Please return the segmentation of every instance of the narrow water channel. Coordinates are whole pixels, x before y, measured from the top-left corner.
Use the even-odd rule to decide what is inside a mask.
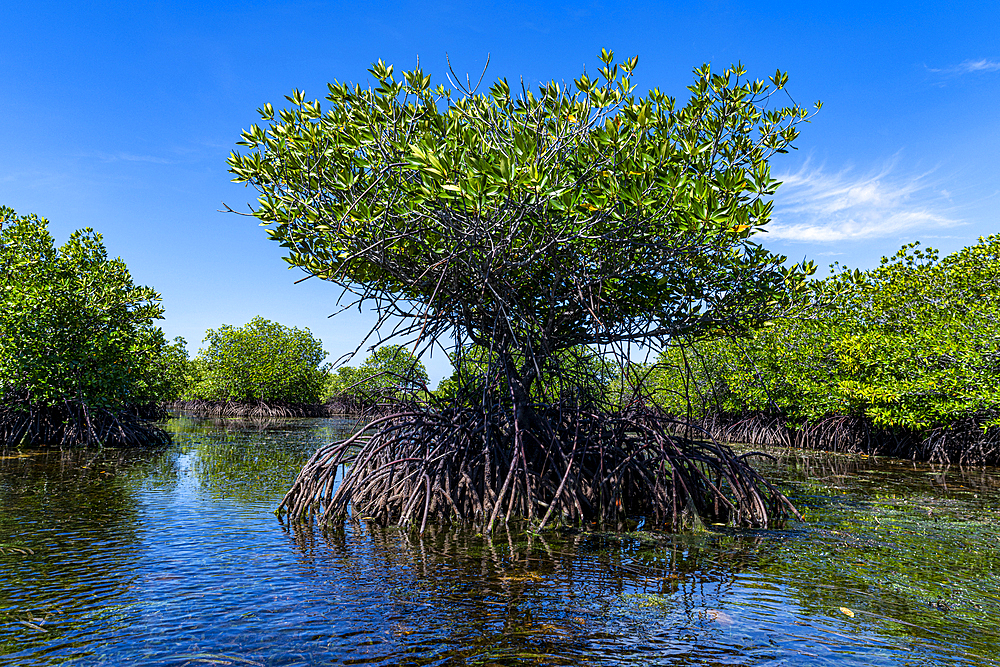
[[[568,531],[537,536],[501,531],[490,540],[468,532],[430,529],[422,536],[355,525],[329,535],[285,526],[272,513],[300,466],[319,444],[339,437],[350,425],[336,420],[299,420],[254,426],[177,418],[168,423],[175,444],[159,452],[0,450],[0,664],[7,665],[947,665],[1000,665],[1000,470],[942,468],[907,462],[814,454],[793,454],[767,466],[807,519],[773,531],[734,531],[719,527],[694,535],[613,535]]]

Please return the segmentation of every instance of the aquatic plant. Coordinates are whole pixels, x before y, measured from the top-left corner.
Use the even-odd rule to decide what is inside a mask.
[[[552,405],[535,412],[536,426],[515,440],[516,425],[503,423],[511,415],[503,410],[496,416],[475,409],[413,410],[375,420],[352,437],[319,449],[305,466],[278,509],[298,520],[316,512],[324,524],[345,519],[350,515],[424,529],[433,516],[480,525],[488,533],[498,519],[526,518],[542,530],[553,520],[562,525],[594,522],[611,528],[624,529],[627,516],[642,516],[653,526],[675,530],[705,521],[766,528],[774,519],[798,513],[782,494],[745,463],[753,454],[738,455],[728,447],[708,438],[694,439],[677,435],[678,423],[653,410],[637,409],[622,413],[588,413],[569,405]],[[342,481],[337,477],[345,468],[350,472]]]
[[[319,401],[328,369],[322,362],[326,356],[321,343],[309,330],[285,326],[258,316],[242,327],[226,325],[207,331],[204,340],[206,346],[195,359],[198,377],[196,383],[189,391],[195,398],[223,404],[247,403],[250,411],[258,409],[270,417],[268,404],[275,406],[290,404],[315,404]]]
[[[66,243],[57,249],[45,219],[34,215],[20,216],[7,207],[0,207],[0,445],[41,444],[149,444],[166,442],[168,436],[145,421],[157,413],[154,403],[165,398],[170,386],[161,362],[169,345],[153,321],[163,316],[159,295],[150,288],[135,285],[122,259],[109,259],[100,234],[88,228],[74,232]]]
[[[386,400],[412,395],[417,392],[427,392],[429,379],[424,364],[404,346],[390,344],[379,347],[369,354],[360,367],[341,366],[328,376],[323,392],[328,401],[333,400],[356,403],[370,408]]]
[[[392,67],[380,62],[371,67],[376,89],[330,83],[327,108],[296,90],[281,111],[268,104],[258,111],[268,127],[253,126],[241,135],[248,154],[233,153],[228,161],[235,180],[261,191],[253,215],[287,251],[286,262],[343,289],[342,307],[371,306],[380,317],[373,331],[411,347],[416,354],[444,346],[456,364],[456,388],[449,405],[405,408],[364,442],[337,499],[380,520],[410,522],[422,501],[426,516],[472,518],[490,529],[497,517],[559,515],[615,523],[639,507],[665,527],[675,526],[686,508],[730,507],[727,516],[742,524],[767,525],[785,510],[747,464],[719,447],[668,435],[665,417],[625,410],[582,391],[562,353],[585,346],[615,364],[627,359],[631,345],[659,346],[678,336],[709,336],[748,331],[792,303],[812,265],[790,267],[751,239],[768,221],[775,187],[767,160],[789,148],[808,112],[798,105],[776,106],[772,97],[784,88],[788,76],[778,71],[768,82],[750,80],[740,65],[716,74],[707,66],[696,69],[689,102],[683,106],[656,89],[638,98],[631,80],[638,58],[618,62],[605,50],[597,79],[584,74],[568,86],[553,82],[517,91],[501,78],[483,95],[470,81],[434,88],[419,67],[396,78]],[[296,485],[289,503],[296,518],[332,490],[334,468],[322,468],[318,484]],[[470,500],[448,503],[457,483]],[[733,483],[724,489],[715,483],[718,471]],[[334,461],[350,446],[343,443],[329,453]]]
[[[254,420],[268,420],[285,418],[322,417],[337,413],[324,404],[314,403],[299,404],[295,403],[252,401],[217,401],[201,399],[171,401],[162,405],[166,410],[194,413],[202,417],[235,418]]]
[[[810,282],[796,316],[773,321],[740,340],[693,341],[690,345],[673,347],[660,357],[660,369],[653,372],[657,403],[670,413],[699,416],[717,437],[757,443],[783,443],[848,451],[863,451],[966,464],[1000,462],[1000,236],[992,236],[944,257],[911,243],[870,271],[850,270],[834,265],[832,276]]]

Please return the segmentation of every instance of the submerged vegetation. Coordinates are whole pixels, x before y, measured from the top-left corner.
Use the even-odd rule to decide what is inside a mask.
[[[744,442],[775,443],[849,451],[859,451],[966,464],[1000,463],[1000,236],[993,236],[945,257],[911,243],[870,271],[849,270],[834,264],[832,276],[809,282],[798,316],[775,320],[740,339],[701,341],[667,350],[651,375],[657,403],[673,414],[693,414],[717,437]]]
[[[332,509],[351,507],[385,523],[424,524],[427,518],[471,520],[489,530],[499,516],[620,524],[638,510],[662,527],[676,526],[688,510],[745,525],[768,526],[785,517],[789,505],[726,446],[681,437],[662,416],[590,396],[564,363],[566,351],[588,347],[622,365],[632,344],[659,346],[681,335],[696,338],[749,331],[792,305],[812,265],[790,267],[751,239],[769,220],[774,189],[767,161],[790,147],[808,113],[802,106],[774,104],[788,77],[778,72],[767,82],[749,80],[740,66],[717,73],[699,67],[684,106],[657,90],[636,97],[631,77],[638,59],[615,63],[613,53],[602,52],[598,79],[584,74],[571,85],[542,84],[537,93],[498,81],[484,94],[475,85],[435,86],[419,68],[395,77],[393,68],[380,62],[369,71],[379,84],[373,89],[331,83],[326,108],[296,90],[287,109],[260,108],[265,124],[244,131],[241,142],[250,152],[229,157],[234,180],[251,185],[262,193],[253,214],[285,249],[288,263],[344,289],[343,305],[371,305],[394,337],[419,353],[449,340],[456,367],[454,398],[439,405],[411,405],[354,439],[360,450],[343,443],[307,466],[284,505],[297,517],[327,510],[340,462],[352,462]]]
[[[10,208],[0,207],[0,424],[0,446],[55,444],[149,445],[166,443],[170,437],[146,420],[158,414],[157,403],[170,397],[172,383],[165,370],[171,349],[161,330],[152,323],[163,315],[159,294],[150,288],[135,285],[122,259],[109,259],[100,235],[89,228],[74,232],[63,246],[56,248],[45,219],[33,215],[19,216]]]

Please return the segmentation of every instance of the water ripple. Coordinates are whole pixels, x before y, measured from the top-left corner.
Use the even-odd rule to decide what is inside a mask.
[[[9,665],[179,665],[436,664],[753,665],[996,665],[1000,637],[992,620],[1000,617],[996,477],[981,478],[975,494],[959,495],[976,481],[889,467],[853,478],[839,471],[835,491],[815,481],[821,475],[791,466],[787,475],[809,520],[782,531],[730,531],[660,538],[566,532],[539,537],[502,531],[491,540],[475,534],[431,529],[423,536],[357,526],[326,534],[283,525],[271,514],[291,478],[320,442],[335,437],[336,423],[309,419],[283,430],[207,428],[190,421],[175,427],[175,445],[157,453],[42,452],[0,462],[0,657]]]

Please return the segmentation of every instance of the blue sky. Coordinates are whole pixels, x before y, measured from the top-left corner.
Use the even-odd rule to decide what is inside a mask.
[[[905,3],[663,2],[416,3],[250,2],[180,3],[0,2],[0,204],[46,217],[60,243],[73,229],[90,226],[103,233],[109,252],[125,259],[136,281],[161,291],[167,315],[162,325],[169,337],[184,335],[193,354],[208,328],[245,323],[257,315],[313,330],[334,358],[355,347],[373,319],[368,314],[345,314],[329,320],[338,290],[317,280],[294,285],[301,274],[286,269],[279,249],[251,219],[219,212],[224,202],[237,209],[254,199],[253,192],[230,182],[225,159],[263,102],[279,103],[294,87],[321,97],[329,80],[369,83],[368,66],[378,58],[408,69],[419,55],[422,67],[443,82],[446,52],[457,71],[479,72],[490,55],[488,78],[568,81],[595,66],[601,47],[640,59],[635,81],[641,93],[654,86],[684,99],[692,68],[708,61],[718,68],[740,60],[754,77],[764,78],[778,68],[790,73],[788,90],[798,103],[824,102],[823,110],[802,131],[797,151],[774,159],[771,170],[783,181],[765,246],[790,256],[865,268],[912,240],[950,252],[1000,230],[1000,6],[995,2]],[[445,359],[426,361],[433,380],[448,372]]]

